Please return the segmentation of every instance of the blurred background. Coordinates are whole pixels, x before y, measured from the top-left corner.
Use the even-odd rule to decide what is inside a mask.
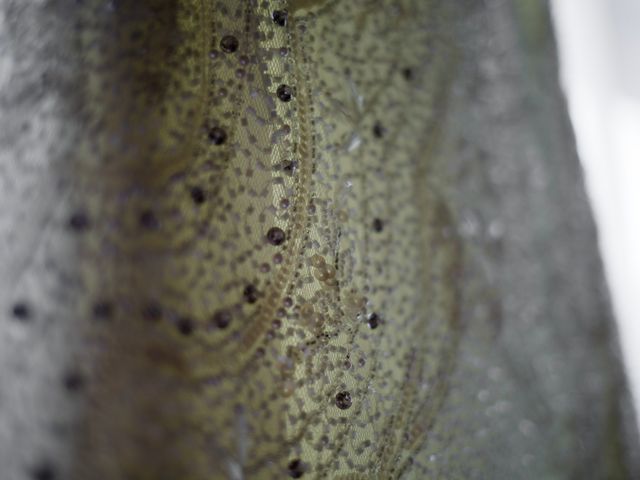
[[[551,0],[560,55],[562,80],[577,139],[578,149],[586,175],[587,186],[599,230],[600,246],[619,328],[619,333],[637,412],[640,412],[640,0]]]

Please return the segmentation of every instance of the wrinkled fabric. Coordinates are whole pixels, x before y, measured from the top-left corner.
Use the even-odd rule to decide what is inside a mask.
[[[638,477],[636,425],[626,386],[593,223],[558,78],[555,48],[546,1],[352,0],[220,1],[178,0],[0,0],[0,282],[0,479],[164,480],[305,478],[358,479],[627,479]]]

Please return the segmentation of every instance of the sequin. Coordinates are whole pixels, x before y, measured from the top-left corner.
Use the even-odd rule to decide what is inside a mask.
[[[248,284],[245,288],[243,292],[243,295],[246,301],[246,302],[251,304],[256,302],[258,299],[258,291],[256,287],[252,284]]]
[[[83,212],[77,212],[73,214],[69,219],[68,226],[73,230],[77,232],[82,232],[88,229],[90,225],[89,217]]]
[[[300,478],[304,475],[304,470],[302,462],[298,459],[294,459],[289,463],[288,468],[289,476],[292,478]]]
[[[56,471],[51,464],[47,462],[43,462],[43,463],[34,468],[31,472],[31,476],[32,480],[57,480],[57,476]]]
[[[275,10],[272,14],[272,18],[275,24],[276,24],[282,27],[286,26],[288,17],[288,12],[285,10]]]
[[[215,145],[220,145],[224,144],[227,138],[227,134],[226,134],[225,130],[220,127],[212,127],[208,133],[208,137],[211,143]]]
[[[228,311],[224,310],[216,311],[212,317],[212,321],[215,326],[220,329],[224,329],[228,327],[232,319],[231,315]]]
[[[385,129],[380,122],[376,122],[374,125],[372,130],[375,137],[377,138],[381,138],[383,137],[385,133]]]
[[[80,390],[84,387],[85,383],[85,379],[83,375],[76,371],[71,371],[64,376],[63,380],[63,384],[66,390],[72,392],[76,392]]]
[[[222,38],[220,42],[220,49],[226,53],[233,53],[238,50],[239,45],[239,41],[235,36],[231,35],[227,35]]]
[[[186,317],[182,317],[178,319],[178,320],[176,325],[180,333],[185,336],[189,336],[194,332],[195,328],[194,322],[190,318]]]
[[[282,101],[285,102],[289,102],[293,97],[293,91],[291,87],[287,85],[283,84],[277,88],[276,93],[277,97]]]
[[[347,391],[342,391],[336,394],[335,401],[336,406],[340,409],[343,410],[349,409],[352,405],[352,399],[350,393]]]
[[[271,245],[278,246],[284,243],[286,237],[284,232],[281,228],[277,227],[273,227],[268,230],[266,236],[267,240]]]
[[[190,190],[190,195],[192,199],[195,204],[199,205],[205,202],[206,198],[205,194],[202,188],[195,186],[197,187],[192,187]]]

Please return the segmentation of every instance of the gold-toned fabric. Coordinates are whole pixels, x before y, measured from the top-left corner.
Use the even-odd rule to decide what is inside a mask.
[[[290,470],[330,476],[396,476],[409,468],[410,456],[419,451],[447,390],[446,376],[453,365],[458,332],[456,279],[461,253],[448,210],[436,188],[429,185],[430,156],[438,140],[438,118],[446,104],[448,60],[453,53],[450,40],[432,25],[442,10],[428,2],[356,3],[320,2],[291,5],[284,26],[273,21],[273,11],[288,5],[223,2],[211,7],[201,1],[120,3],[109,16],[87,7],[80,45],[88,125],[105,129],[82,139],[76,156],[82,186],[74,191],[74,201],[96,224],[82,235],[83,265],[88,279],[101,272],[93,287],[114,304],[114,317],[99,335],[107,347],[95,367],[101,381],[91,390],[80,470],[83,476],[150,478],[277,478]],[[139,317],[150,304],[162,312],[162,319],[152,324]],[[281,99],[280,85],[290,86],[291,98]],[[226,137],[220,145],[211,135],[215,130]],[[151,224],[140,224],[143,214],[154,215]]]
[[[55,50],[53,65],[42,67],[55,110],[40,129],[59,137],[58,147],[26,157],[37,159],[35,170],[16,177],[30,212],[47,221],[20,227],[32,246],[6,241],[20,278],[4,302],[14,318],[58,324],[49,347],[38,347],[61,385],[68,432],[56,449],[41,448],[17,467],[40,479],[163,480],[322,478],[349,480],[405,478],[569,478],[581,469],[557,460],[582,447],[575,460],[602,463],[602,478],[627,478],[622,422],[623,381],[612,345],[593,341],[593,329],[612,330],[605,299],[594,319],[582,323],[582,292],[561,295],[540,327],[533,324],[559,274],[550,266],[526,277],[510,258],[528,256],[529,240],[539,254],[557,242],[570,244],[552,220],[520,224],[527,206],[560,190],[532,165],[546,154],[563,159],[564,143],[546,142],[529,118],[550,118],[564,129],[567,121],[553,109],[523,115],[514,81],[514,51],[500,50],[505,38],[522,40],[521,51],[545,52],[546,18],[495,1],[493,7],[432,0],[85,0],[31,5],[37,25],[49,25],[55,36],[38,44],[32,63],[44,62],[49,48]],[[570,198],[584,212],[586,262],[597,256],[580,184]],[[524,170],[510,176],[518,186],[499,180],[510,164],[488,165],[490,156],[521,156]],[[596,398],[592,424],[574,430],[571,407],[584,414]],[[514,34],[475,44],[474,30]],[[472,192],[483,190],[478,204],[496,218],[480,221]],[[555,322],[567,312],[579,321],[565,332]],[[574,355],[553,340],[573,339]],[[571,383],[581,374],[591,382],[588,388]],[[594,453],[612,438],[617,442],[598,457]],[[503,136],[485,130],[504,121]],[[524,332],[531,332],[530,350],[521,346]],[[555,89],[541,102],[561,102]],[[593,284],[581,291],[606,298]],[[47,346],[47,330],[32,333]],[[27,407],[38,413],[47,407],[35,403]],[[0,421],[21,416],[12,409]],[[565,157],[575,170],[573,149]]]

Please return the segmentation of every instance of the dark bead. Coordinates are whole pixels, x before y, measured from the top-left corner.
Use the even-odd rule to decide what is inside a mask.
[[[93,314],[95,318],[103,320],[111,318],[113,314],[113,305],[106,301],[100,301],[93,305]]]
[[[408,81],[412,80],[413,78],[413,72],[412,68],[408,67],[403,69],[402,70],[402,74],[404,78]]]
[[[289,476],[292,478],[300,478],[303,476],[304,472],[304,466],[300,460],[298,459],[294,459],[289,463],[288,468]]]
[[[293,97],[293,91],[291,87],[287,85],[283,84],[277,88],[276,92],[277,96],[281,101],[285,102],[289,102]]]
[[[251,304],[256,302],[258,298],[258,292],[255,286],[251,284],[250,284],[245,287],[245,288],[243,292],[243,295],[246,301]]]
[[[190,190],[190,194],[192,199],[194,203],[199,205],[203,203],[206,199],[206,198],[205,194],[202,188],[195,186],[197,187],[192,187]]]
[[[285,233],[281,228],[277,227],[273,227],[268,230],[266,237],[269,243],[275,246],[279,246],[279,245],[283,244],[286,238]]]
[[[275,24],[276,24],[282,27],[286,26],[288,17],[288,12],[285,10],[277,10],[272,13],[272,18]]]
[[[75,371],[71,371],[64,376],[63,380],[63,384],[66,389],[71,392],[76,392],[80,390],[84,387],[85,383],[85,379],[80,373]]]
[[[13,317],[19,320],[28,320],[31,316],[31,312],[29,306],[22,302],[20,302],[13,305],[12,309],[12,313]]]
[[[376,313],[372,313],[369,317],[367,321],[368,326],[372,329],[376,329],[378,327],[379,323],[379,318],[377,314]]]
[[[378,122],[376,122],[373,127],[373,133],[376,138],[381,138],[385,135],[385,130],[383,126]]]
[[[211,143],[215,145],[221,145],[226,142],[227,136],[225,130],[219,127],[214,127],[209,130],[208,137]]]
[[[73,214],[69,217],[68,227],[77,232],[83,232],[89,228],[90,224],[88,217],[82,212],[77,212]]]
[[[336,394],[335,401],[337,407],[343,410],[349,409],[352,404],[351,394],[347,391],[343,391]]]
[[[46,463],[42,463],[36,467],[31,471],[31,478],[34,480],[55,480],[57,477],[54,468],[50,464]]]
[[[139,220],[139,224],[143,227],[150,230],[157,229],[159,226],[159,222],[153,211],[149,210],[146,210],[140,213]]]
[[[231,314],[225,310],[221,310],[214,313],[212,320],[213,324],[220,329],[224,329],[228,327],[232,319]]]
[[[183,335],[188,336],[192,334],[195,329],[193,322],[190,318],[184,317],[178,319],[177,324],[178,331]]]
[[[289,175],[293,175],[297,169],[298,165],[298,161],[287,160],[283,162],[282,167],[283,171]]]
[[[239,42],[236,36],[228,35],[223,37],[220,43],[220,49],[226,53],[233,53],[237,50],[239,46]]]
[[[382,220],[378,218],[375,218],[373,221],[373,228],[375,232],[382,232],[384,227],[384,224]]]

